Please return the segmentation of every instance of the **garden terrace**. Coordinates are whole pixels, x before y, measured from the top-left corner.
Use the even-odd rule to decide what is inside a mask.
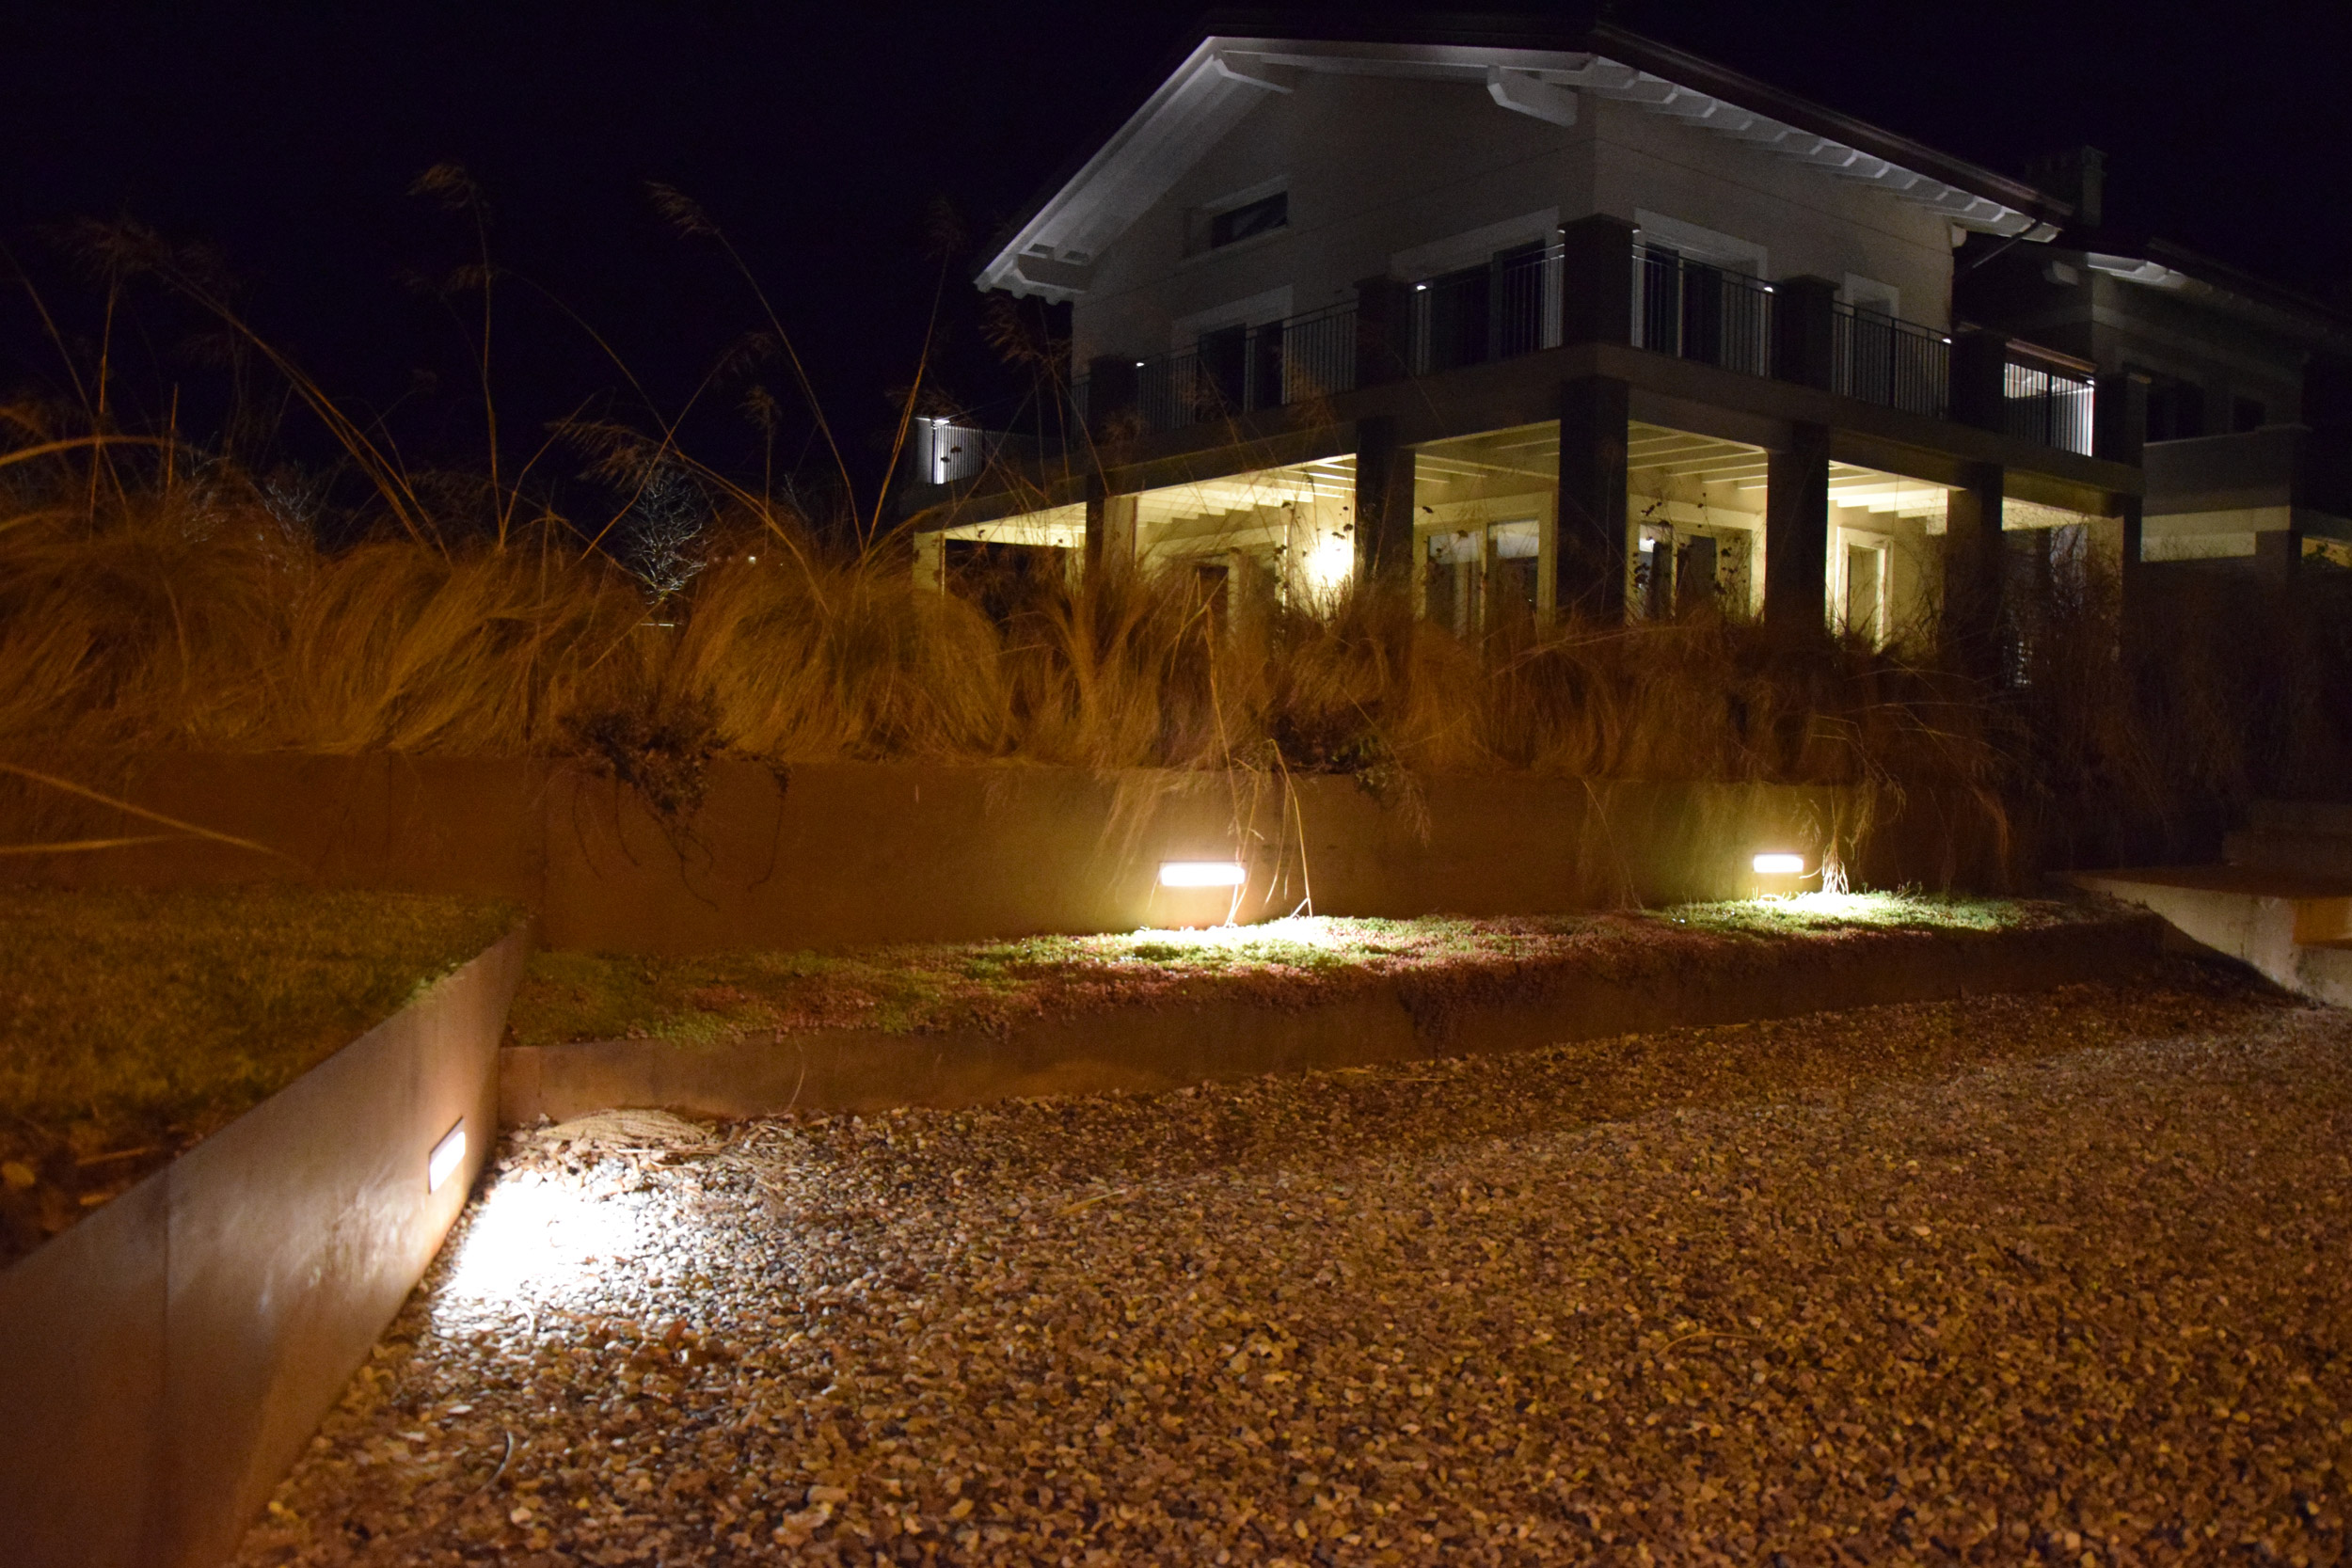
[[[1140,1007],[1161,1008],[1228,1003],[1282,1010],[1347,999],[1397,984],[1438,1006],[1448,995],[1492,1000],[1518,990],[1539,995],[1546,981],[1568,974],[1683,984],[1763,950],[1842,947],[2053,928],[2107,918],[2101,905],[2026,900],[1962,900],[1894,895],[1813,895],[1597,914],[1493,918],[1291,918],[1249,926],[884,947],[842,954],[741,952],[674,958],[551,952],[535,955],[515,1007],[510,1042],[527,1046],[643,1037],[691,1044],[842,1028],[928,1034]]]
[[[394,894],[246,888],[186,892],[10,890],[0,911],[0,1265],[26,1253],[294,1080],[489,946],[515,925],[515,907],[479,899]]]

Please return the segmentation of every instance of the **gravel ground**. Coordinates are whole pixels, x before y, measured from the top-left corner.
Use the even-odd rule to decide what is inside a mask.
[[[714,1130],[628,1117],[514,1144],[458,1237],[245,1544],[241,1562],[2012,1562],[2343,1561],[2352,1433],[2351,1014],[2297,1006],[2185,966],[2153,988],[1982,998],[1134,1098],[1028,1101],[981,1111],[760,1121]]]

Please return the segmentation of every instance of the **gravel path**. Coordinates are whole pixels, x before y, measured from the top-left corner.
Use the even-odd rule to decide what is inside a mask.
[[[516,1146],[453,1245],[246,1543],[240,1561],[744,1562],[2113,1562],[2344,1560],[2352,1430],[2351,1014],[2291,1006],[2185,966],[2156,988],[1898,1007],[1175,1094],[735,1125],[698,1147],[691,1128],[624,1121]]]

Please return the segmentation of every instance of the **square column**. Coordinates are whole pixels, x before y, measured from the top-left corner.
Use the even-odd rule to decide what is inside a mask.
[[[1768,452],[1765,529],[1765,618],[1770,625],[1782,629],[1814,631],[1825,626],[1827,610],[1829,489],[1828,484],[1830,433],[1826,426],[1801,422],[1793,425],[1790,449]]]
[[[1082,580],[1097,580],[1104,574],[1117,574],[1132,570],[1136,561],[1137,498],[1133,495],[1109,495],[1091,488],[1087,498]]]
[[[1409,589],[1413,573],[1413,529],[1416,466],[1414,452],[1398,445],[1394,419],[1383,416],[1358,421],[1357,457],[1355,472],[1355,573],[1358,583],[1400,592]]]
[[[1089,361],[1087,429],[1096,438],[1116,438],[1135,425],[1139,406],[1139,384],[1136,362],[1132,356],[1098,356]]]
[[[1356,386],[1362,388],[1404,380],[1410,372],[1408,347],[1411,295],[1403,282],[1381,276],[1359,280],[1356,286]]]
[[[1598,343],[1628,344],[1631,340],[1634,225],[1609,214],[1596,214],[1565,224],[1559,232],[1563,250],[1561,294],[1562,338],[1564,344]]]
[[[1989,681],[1998,677],[2005,550],[2002,527],[2006,474],[1997,465],[1969,465],[1962,485],[1947,493],[1944,567],[1944,641],[1952,659],[1963,672]]]
[[[1596,376],[1568,381],[1561,388],[1557,537],[1552,566],[1555,610],[1563,614],[1574,611],[1606,623],[1623,621],[1626,606],[1628,510],[1627,466],[1629,388],[1623,380]]]
[[[1773,337],[1773,374],[1777,379],[1824,390],[1834,390],[1836,376],[1836,283],[1815,276],[1794,276],[1774,282],[1772,308]]]
[[[2143,372],[2122,371],[2098,375],[2094,386],[2093,453],[2096,457],[2143,467],[2149,378]],[[2117,499],[2112,514],[2120,526],[2120,594],[2128,604],[2142,569],[2144,498],[2135,496]]]

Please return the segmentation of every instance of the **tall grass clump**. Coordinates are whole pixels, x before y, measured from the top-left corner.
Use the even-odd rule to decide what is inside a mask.
[[[2352,575],[2312,571],[2285,585],[2194,573],[2150,574],[2125,618],[2111,577],[2025,579],[2011,589],[2010,666],[1997,681],[1957,673],[1930,647],[1900,654],[1708,613],[1632,626],[1522,619],[1470,641],[1413,616],[1398,594],[1350,590],[1310,609],[1269,602],[1222,620],[1183,573],[1104,572],[1074,588],[1049,576],[990,601],[918,589],[901,538],[865,543],[741,491],[726,491],[660,584],[551,510],[490,531],[426,516],[343,530],[358,542],[328,549],[265,483],[230,464],[96,455],[45,451],[0,467],[0,746],[14,755],[80,750],[269,750],[600,757],[632,777],[631,752],[802,762],[849,760],[1353,774],[1373,788],[1422,772],[1529,772],[1560,778],[1841,785],[1893,807],[1924,794],[2020,820],[2059,859],[2108,857],[2200,832],[2258,793],[2338,794],[2352,772]]]

